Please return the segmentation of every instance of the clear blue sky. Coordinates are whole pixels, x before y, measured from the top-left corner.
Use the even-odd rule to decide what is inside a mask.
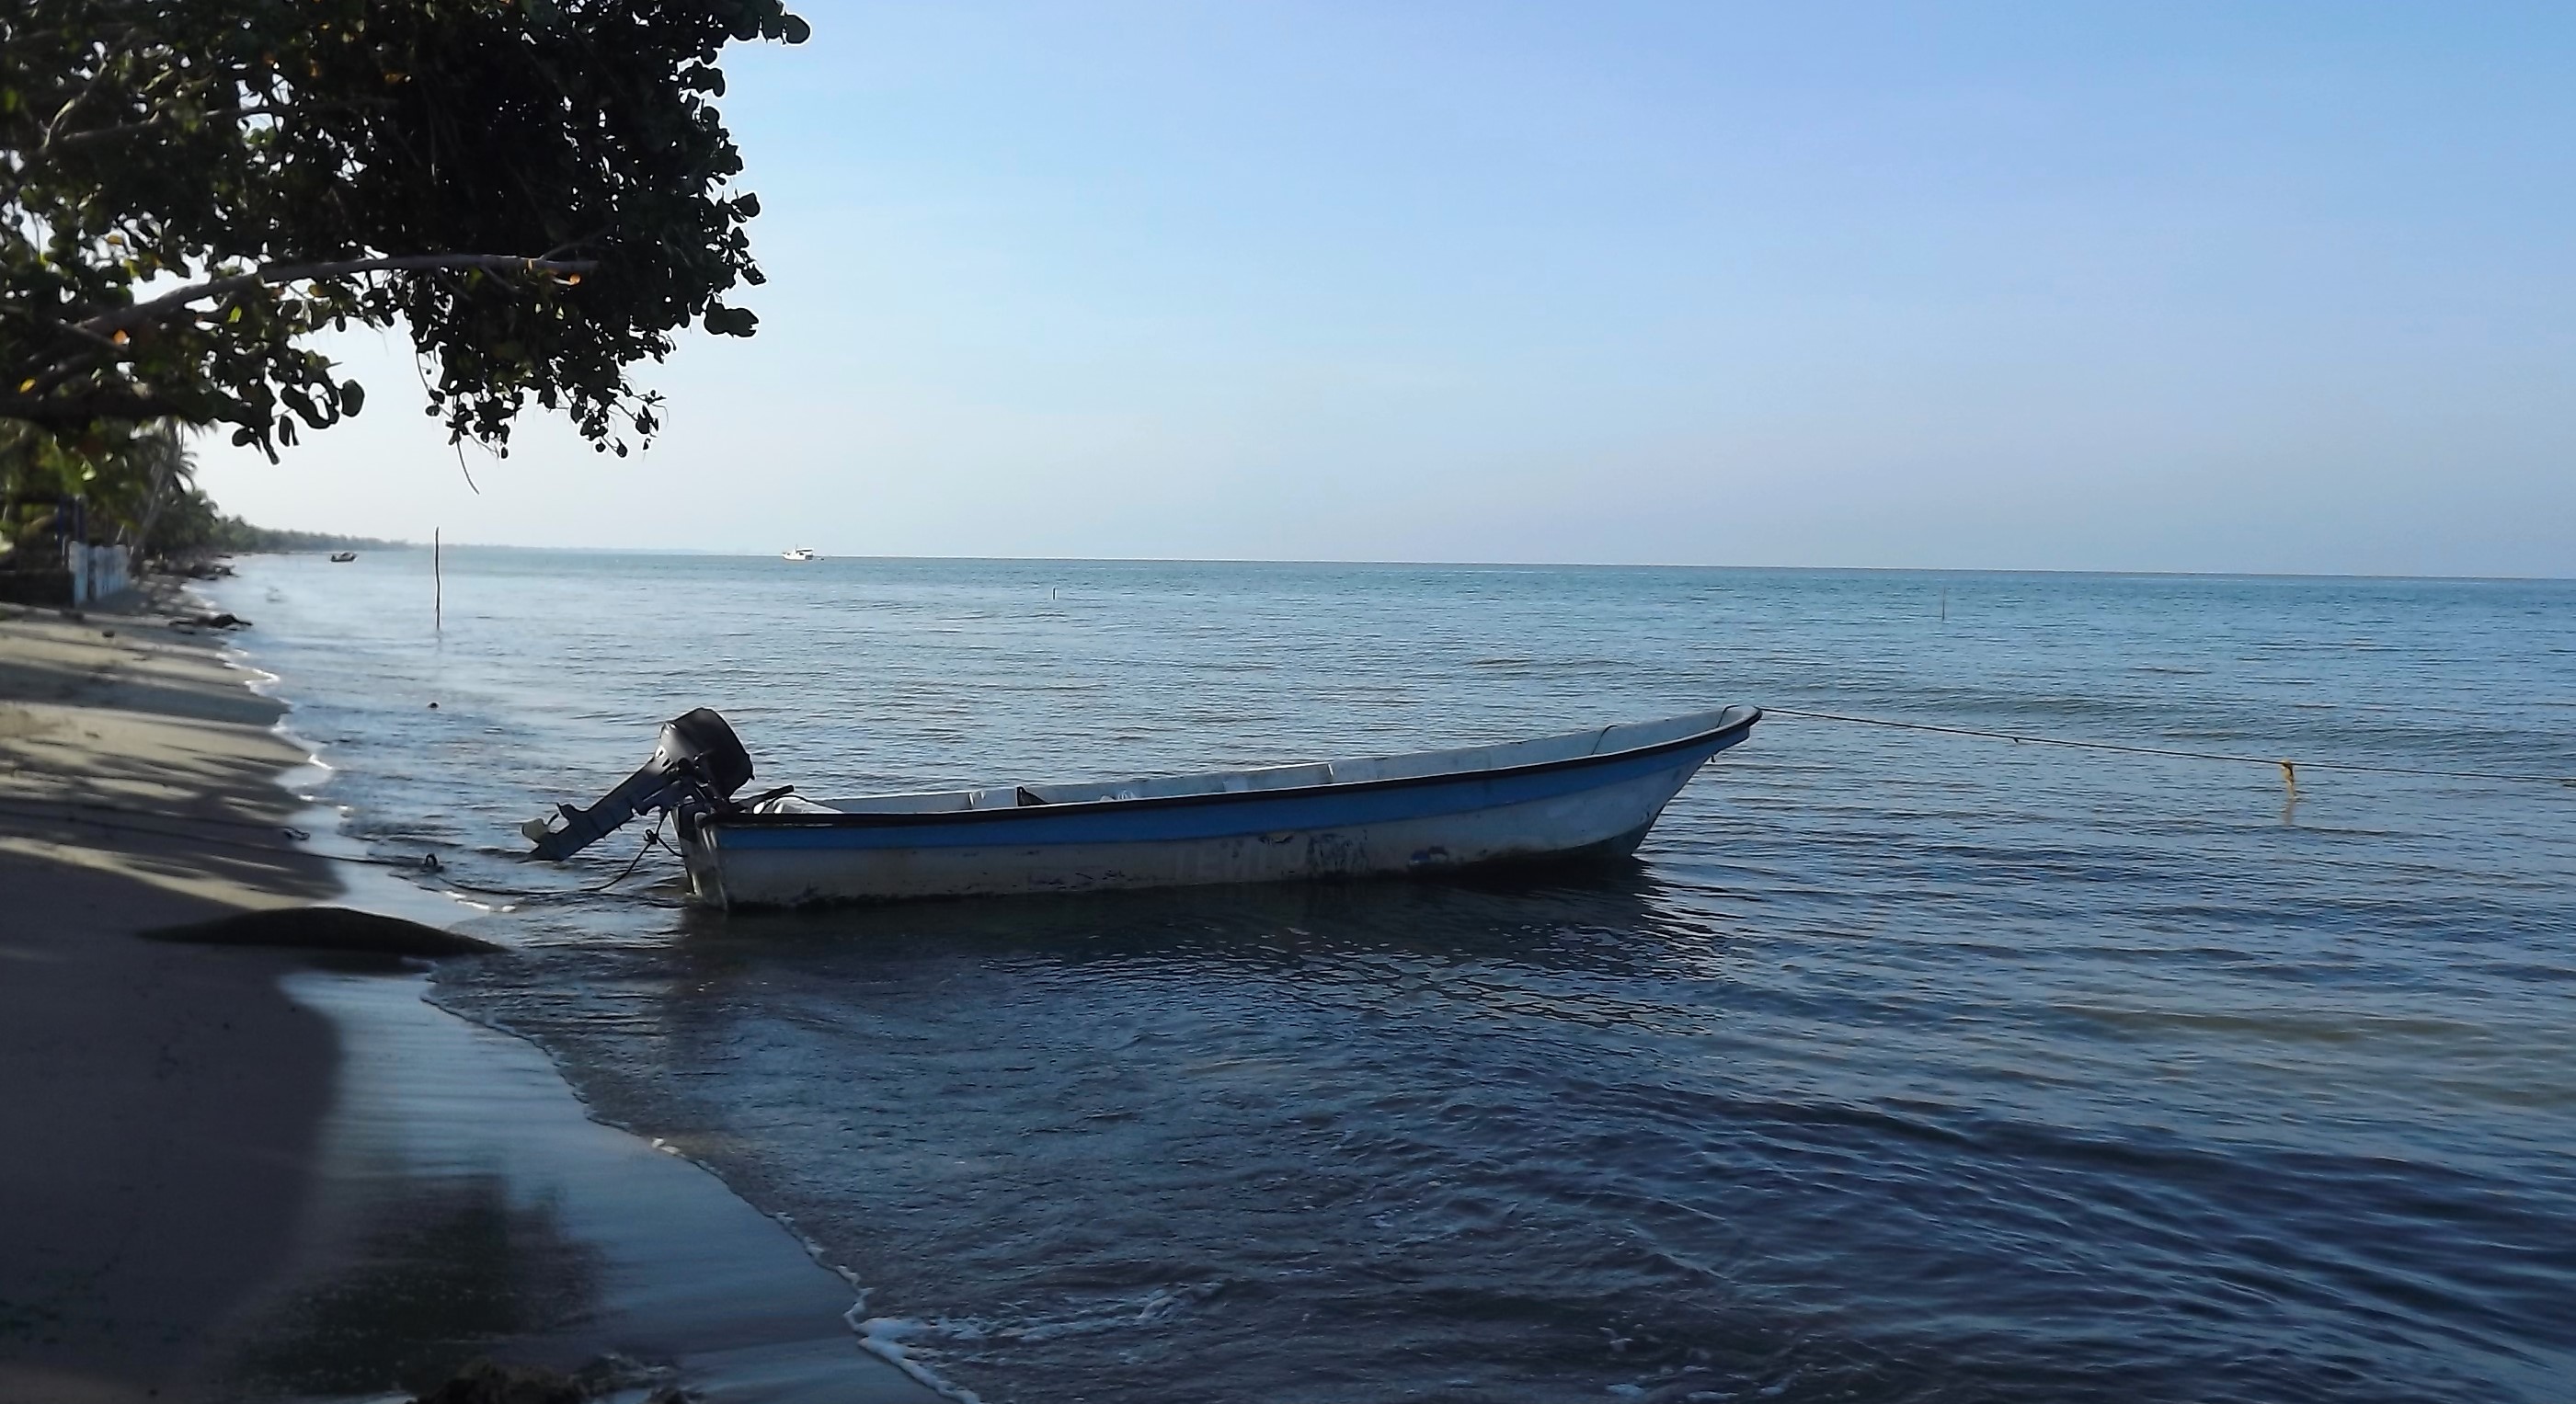
[[[531,421],[506,463],[468,452],[483,494],[468,492],[395,342],[353,338],[332,348],[371,390],[368,415],[267,463],[209,442],[207,480],[224,504],[268,524],[493,542],[897,554],[1415,559],[2576,575],[2576,6],[2298,4],[2008,5],[1499,4],[867,5],[815,0],[809,45],[734,49],[726,110],[762,200],[757,339],[698,338],[648,379],[669,394],[671,430],[641,463],[594,460],[561,426]]]

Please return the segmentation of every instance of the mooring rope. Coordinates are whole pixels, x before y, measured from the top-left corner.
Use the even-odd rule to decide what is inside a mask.
[[[643,841],[633,858],[616,876],[594,887],[582,889],[584,893],[603,893],[616,886],[633,873],[647,854],[657,847],[667,847],[659,837],[664,820],[668,817],[668,810],[656,815],[653,825],[645,834]]]
[[[2576,777],[2375,765],[2355,762],[2302,760],[2032,735],[1808,710],[1765,706],[1764,715],[1794,717],[2058,747],[2264,766],[2280,770],[2285,782],[2294,786],[2298,769],[2524,783],[2543,783],[2576,786]]]

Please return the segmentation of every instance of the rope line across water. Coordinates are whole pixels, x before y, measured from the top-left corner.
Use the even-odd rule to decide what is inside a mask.
[[[2289,778],[2298,769],[2576,786],[2576,777],[2373,765],[2354,762],[2300,760],[2041,736],[1779,707],[1764,707],[1765,715],[1794,717],[2058,747],[2257,765],[2279,769]]]

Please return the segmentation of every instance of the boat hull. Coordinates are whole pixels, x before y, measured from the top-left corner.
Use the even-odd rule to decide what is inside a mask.
[[[1625,856],[1635,848],[1673,797],[1709,759],[1749,734],[1750,717],[1733,726],[1649,750],[1513,769],[1288,790],[951,814],[889,815],[748,815],[707,819],[680,837],[694,899],[720,907],[802,906],[816,903],[1438,874],[1471,868]]]

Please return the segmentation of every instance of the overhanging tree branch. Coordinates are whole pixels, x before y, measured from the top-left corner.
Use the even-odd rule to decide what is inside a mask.
[[[403,327],[435,373],[427,398],[452,439],[472,438],[504,454],[511,425],[530,408],[565,414],[597,451],[624,453],[659,430],[633,375],[670,354],[688,330],[747,336],[756,320],[725,294],[761,280],[744,233],[758,203],[736,185],[745,162],[712,103],[724,90],[717,62],[729,44],[759,37],[801,43],[810,30],[778,0],[597,0],[390,6],[378,0],[8,0],[0,29],[0,418],[97,436],[143,415],[231,425],[234,441],[266,451],[359,411],[365,396],[311,341],[335,326]]]
[[[110,391],[72,396],[44,396],[25,394],[0,394],[0,419],[17,420],[53,428],[81,428],[101,420],[138,421],[160,418],[195,418],[202,410],[197,406],[184,404],[164,396],[145,392]]]
[[[323,111],[352,112],[378,110],[390,104],[380,101],[341,100],[328,102],[308,100],[299,104],[263,103],[211,109],[200,112],[164,113],[139,121],[49,134],[30,159],[34,161],[120,139],[206,124],[239,122],[262,116],[282,118]]]
[[[73,329],[104,336],[167,319],[195,303],[250,288],[302,280],[394,271],[432,271],[541,272],[560,276],[586,273],[598,267],[598,260],[572,260],[493,254],[423,254],[387,256],[303,264],[269,264],[249,273],[208,280],[123,308],[102,312],[73,325]]]

